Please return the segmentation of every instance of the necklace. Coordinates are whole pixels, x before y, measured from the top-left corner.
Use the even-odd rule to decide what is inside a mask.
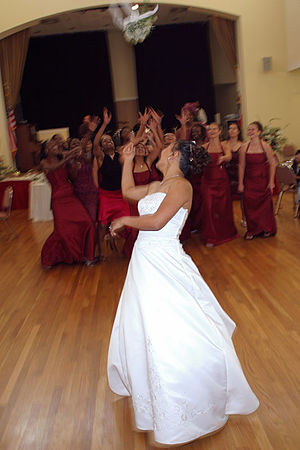
[[[168,177],[160,182],[161,185],[168,180],[176,177],[180,177],[183,178],[183,175],[179,174],[178,174],[176,175],[175,175]]]

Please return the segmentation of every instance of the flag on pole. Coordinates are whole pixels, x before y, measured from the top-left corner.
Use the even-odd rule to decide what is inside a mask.
[[[9,136],[10,144],[10,148],[12,153],[15,153],[17,150],[17,145],[15,132],[16,128],[16,121],[13,108],[10,108],[8,112],[8,117],[7,115],[8,121]]]

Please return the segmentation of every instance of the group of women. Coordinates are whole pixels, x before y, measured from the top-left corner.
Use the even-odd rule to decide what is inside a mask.
[[[44,244],[42,251],[42,265],[47,269],[59,263],[85,262],[88,266],[104,259],[103,242],[106,237],[114,246],[114,241],[109,232],[109,226],[115,219],[125,216],[138,216],[137,202],[124,198],[121,188],[123,150],[131,141],[135,148],[135,155],[131,163],[134,182],[138,186],[162,180],[162,173],[155,167],[162,150],[180,140],[197,143],[194,155],[201,170],[188,176],[193,189],[193,200],[189,217],[181,233],[181,241],[188,239],[192,231],[198,231],[202,241],[208,247],[224,243],[238,237],[233,218],[232,200],[240,200],[242,211],[242,223],[248,227],[244,238],[250,240],[257,236],[267,237],[276,234],[276,226],[273,212],[272,195],[274,184],[275,166],[272,150],[268,144],[261,139],[262,126],[259,122],[252,122],[248,128],[249,141],[243,144],[238,123],[230,123],[227,141],[220,140],[221,131],[217,123],[211,123],[207,126],[196,121],[194,103],[188,103],[182,109],[179,118],[180,126],[176,133],[163,132],[161,124],[162,117],[152,108],[148,108],[140,116],[134,133],[127,125],[112,136],[104,132],[111,121],[111,114],[104,107],[102,124],[99,128],[99,117],[88,117],[79,129],[80,139],[70,139],[65,144],[58,135],[42,146],[41,165],[52,187],[52,206],[54,218],[54,231]],[[124,241],[123,252],[130,257],[138,232],[136,228],[126,226],[120,234]]]

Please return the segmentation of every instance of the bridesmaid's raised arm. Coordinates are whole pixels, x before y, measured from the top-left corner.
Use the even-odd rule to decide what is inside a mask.
[[[137,201],[144,197],[148,192],[149,184],[139,186],[135,186],[132,169],[133,160],[135,153],[134,145],[131,141],[131,143],[127,144],[123,149],[121,158],[123,163],[122,176],[121,186],[122,192],[123,197],[128,200]]]

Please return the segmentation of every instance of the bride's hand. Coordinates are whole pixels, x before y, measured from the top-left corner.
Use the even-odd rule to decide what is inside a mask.
[[[112,237],[114,237],[118,236],[118,232],[120,232],[124,227],[125,226],[124,221],[124,216],[113,221],[110,226],[109,229]]]

